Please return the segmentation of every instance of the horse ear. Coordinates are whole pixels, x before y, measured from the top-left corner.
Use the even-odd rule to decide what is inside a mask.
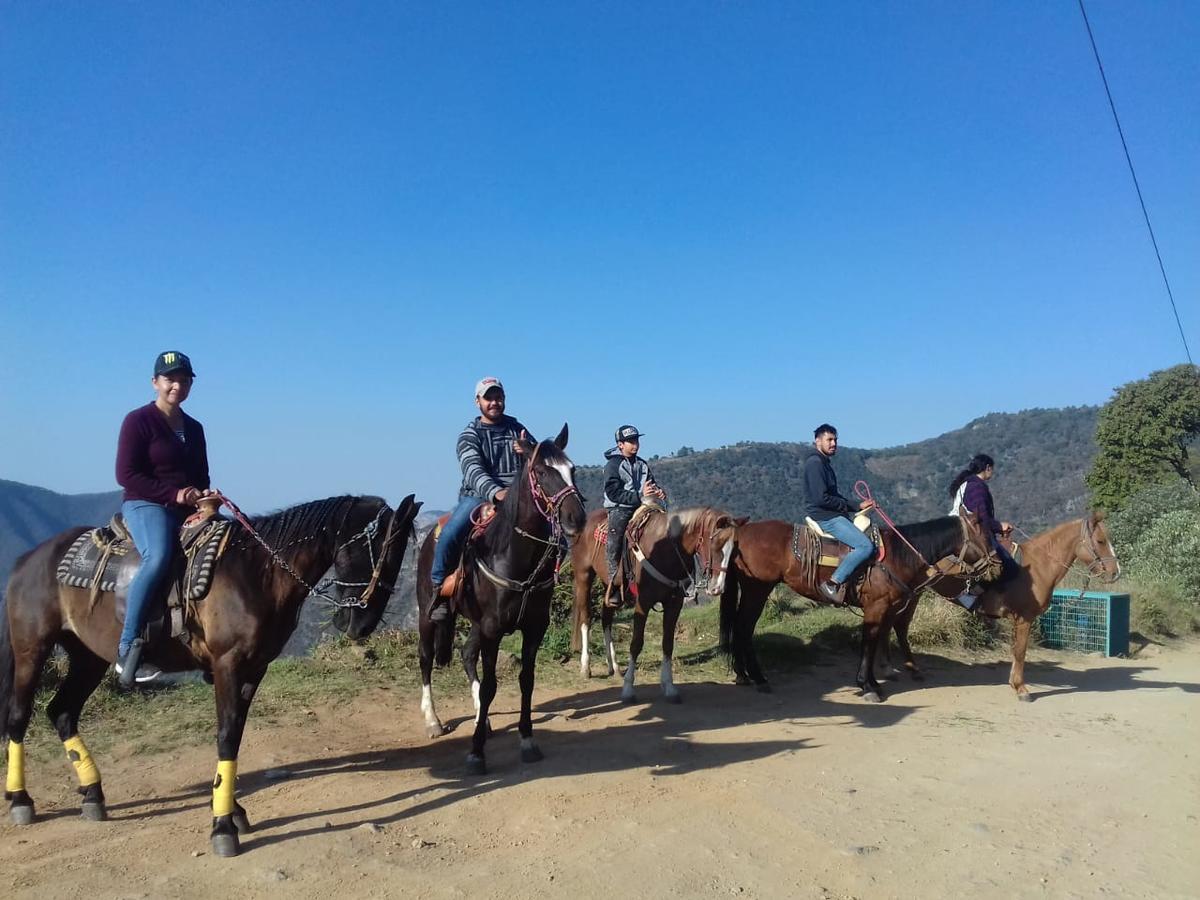
[[[1090,512],[1090,520],[1092,525],[1096,525],[1105,520],[1106,515],[1105,510],[1098,508],[1093,508]]]
[[[749,523],[751,517],[747,516],[741,516],[743,517],[738,517],[733,520],[735,525],[739,527],[743,526]]]
[[[566,448],[568,440],[568,426],[565,422],[562,429],[554,440],[554,444],[561,450]]]

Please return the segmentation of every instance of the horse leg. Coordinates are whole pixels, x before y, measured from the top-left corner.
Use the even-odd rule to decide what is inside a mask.
[[[476,714],[475,719],[476,725],[480,723],[481,715],[480,693],[481,685],[477,666],[480,654],[480,633],[478,624],[473,624],[470,632],[461,652],[462,663],[471,688],[472,696]],[[485,719],[485,725],[490,734],[491,729],[490,722]]]
[[[916,662],[908,638],[909,630],[918,602],[918,598],[913,598],[906,607],[897,617],[893,627],[899,648],[904,656],[904,666],[914,681],[925,681],[925,675]]]
[[[499,638],[488,638],[480,635],[478,643],[483,665],[483,676],[479,686],[479,706],[475,730],[472,741],[472,749],[466,760],[467,773],[473,775],[483,775],[487,772],[484,748],[488,734],[488,713],[496,692],[496,668],[499,646]]]
[[[636,702],[636,695],[634,687],[637,660],[643,648],[647,615],[643,606],[644,600],[639,600],[634,612],[633,632],[630,645],[629,658],[625,674],[621,697],[622,702],[628,703]]]
[[[770,593],[770,587],[757,585],[748,590],[744,588],[742,605],[739,611],[735,634],[735,641],[739,648],[738,653],[742,663],[743,669],[739,676],[746,680],[738,682],[748,684],[753,682],[759,691],[765,693],[771,692],[771,687],[759,664],[754,646],[754,633]]]
[[[210,838],[214,854],[221,857],[231,857],[240,854],[239,834],[249,830],[249,823],[244,810],[236,801],[237,758],[250,705],[265,670],[254,673],[252,677],[244,678],[239,660],[228,653],[213,664],[214,688],[217,711],[217,738],[218,762],[213,787],[213,826]]]
[[[519,678],[521,693],[521,707],[519,723],[520,743],[520,760],[525,763],[541,761],[544,757],[534,741],[532,733],[532,696],[535,680],[536,657],[546,630],[546,623],[538,623],[522,631],[522,666]]]
[[[435,708],[431,687],[432,672],[434,660],[437,625],[428,619],[423,613],[419,615],[419,660],[422,684],[420,708],[424,720],[426,736],[430,738],[440,737],[446,733],[446,728],[438,717]]]
[[[1013,659],[1009,682],[1016,693],[1018,701],[1028,702],[1033,699],[1024,680],[1024,667],[1031,626],[1031,620],[1018,617],[1014,619],[1012,645],[1012,653]]]
[[[574,626],[572,639],[579,642],[581,657],[580,665],[582,677],[591,678],[590,663],[590,628],[592,616],[590,596],[595,575],[589,567],[575,573],[574,584]]]
[[[683,598],[674,594],[663,601],[663,642],[662,649],[663,655],[660,672],[660,682],[665,700],[670,703],[681,703],[683,698],[673,682],[673,651],[676,627],[682,608]]]
[[[0,697],[0,703],[7,699],[7,721],[4,729],[9,737],[5,797],[10,803],[10,817],[14,825],[30,825],[35,817],[35,803],[26,790],[24,771],[24,740],[32,713],[34,696],[42,670],[53,646],[53,641],[34,640],[22,651],[16,651],[17,641],[5,649],[13,664],[11,694],[6,698]],[[0,605],[0,615],[8,612]],[[7,674],[0,671],[0,678]]]
[[[616,611],[610,606],[602,605],[601,620],[605,643],[605,652],[608,669],[607,677],[611,677],[619,672],[613,635],[613,623]]]
[[[72,634],[67,633],[62,642],[68,654],[69,671],[45,711],[63,744],[77,777],[82,798],[81,817],[91,821],[103,821],[107,818],[100,772],[78,732],[79,717],[85,703],[99,685],[108,669],[108,661],[94,654]]]
[[[891,656],[891,645],[890,636],[896,625],[895,617],[887,615],[880,627],[880,635],[877,646],[876,661],[880,668],[879,677],[885,680],[898,680],[900,673],[893,664]]]
[[[882,701],[884,696],[882,689],[874,674],[874,662],[878,649],[880,634],[885,632],[880,621],[874,616],[874,610],[864,609],[864,619],[861,632],[860,666],[857,675],[857,683],[862,691],[863,699],[868,702],[877,703]]]

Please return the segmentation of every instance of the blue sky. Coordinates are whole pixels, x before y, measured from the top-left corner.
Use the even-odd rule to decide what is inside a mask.
[[[814,423],[833,420],[850,446],[883,447],[939,434],[989,411],[1103,402],[1115,386],[1182,360],[1182,351],[1077,7],[1061,3],[447,4],[4,3],[0,21],[0,476],[69,492],[111,489],[116,433],[125,411],[150,400],[149,368],[161,348],[189,352],[200,374],[187,407],[207,428],[214,482],[250,510],[348,491],[420,496],[444,508],[458,488],[454,438],[472,414],[473,382],[489,373],[506,381],[510,410],[541,436],[570,421],[575,461],[597,463],[620,422],[641,426],[647,455],[749,440],[808,440]],[[1090,14],[1191,344],[1200,351],[1200,55],[1200,8],[1188,2],[1092,2]]]

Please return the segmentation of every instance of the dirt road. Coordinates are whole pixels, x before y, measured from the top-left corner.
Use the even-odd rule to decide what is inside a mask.
[[[518,763],[514,694],[500,695],[486,778],[461,775],[469,734],[466,691],[440,707],[460,727],[435,743],[422,738],[416,697],[383,692],[361,697],[349,708],[318,709],[307,728],[274,728],[252,719],[241,759],[240,797],[256,826],[237,860],[215,859],[209,851],[207,811],[215,752],[207,747],[141,758],[112,751],[99,758],[112,817],[105,825],[80,821],[67,764],[30,766],[29,784],[42,818],[27,829],[0,824],[0,889],[8,896],[105,897],[430,897],[509,896],[996,897],[1195,896],[1200,887],[1199,645],[1189,644],[1130,661],[1037,652],[1027,673],[1038,699],[1028,706],[1013,700],[999,655],[971,663],[927,656],[928,682],[897,684],[887,704],[867,706],[843,685],[853,661],[836,659],[782,682],[769,695],[725,684],[683,684],[683,705],[662,704],[656,683],[642,684],[639,705],[621,706],[615,680],[580,681],[578,691],[539,692],[535,727],[547,759],[531,766]],[[281,767],[292,777],[269,782],[265,770]]]

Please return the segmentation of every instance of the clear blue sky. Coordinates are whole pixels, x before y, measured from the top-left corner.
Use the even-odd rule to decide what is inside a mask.
[[[186,408],[207,426],[215,484],[253,510],[341,492],[416,493],[443,508],[458,488],[454,438],[472,414],[473,382],[489,373],[506,381],[510,410],[542,437],[569,420],[575,461],[597,463],[620,422],[641,426],[647,455],[749,440],[809,440],[814,423],[833,420],[848,445],[880,447],[933,436],[989,411],[1103,402],[1115,386],[1182,360],[1182,350],[1075,2],[1037,3],[430,3],[4,3],[0,13],[0,476],[70,492],[112,489],[116,432],[124,412],[151,399],[149,366],[162,348],[189,352],[200,375]],[[1200,352],[1200,5],[1091,1],[1089,10],[1191,344]]]

